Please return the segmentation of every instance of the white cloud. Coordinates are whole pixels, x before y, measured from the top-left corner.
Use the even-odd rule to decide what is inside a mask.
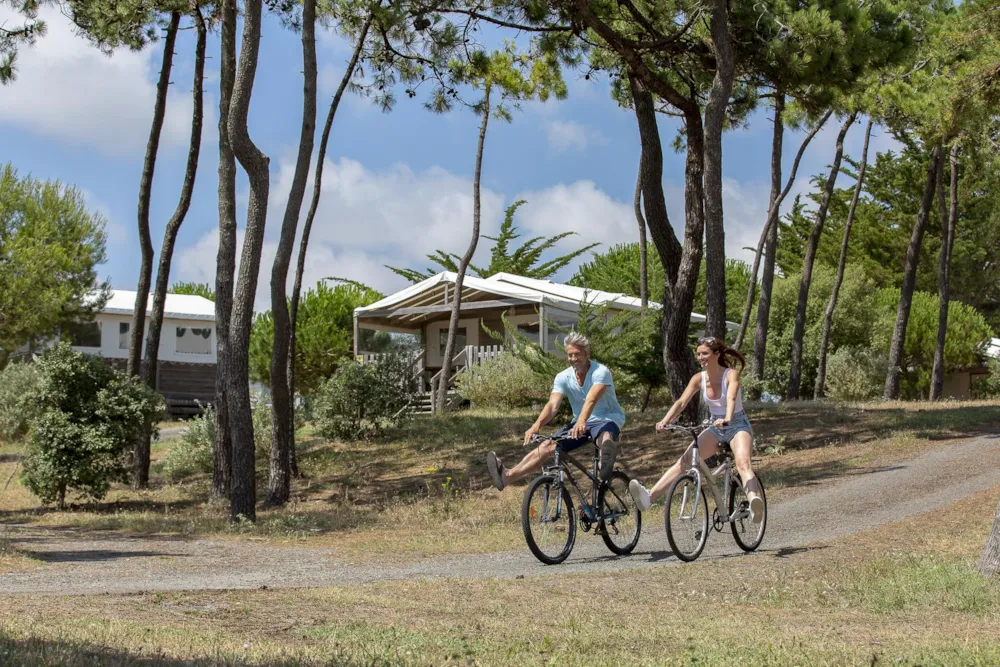
[[[614,244],[637,241],[638,230],[632,206],[616,200],[601,190],[591,181],[579,181],[569,185],[559,184],[537,191],[522,192],[515,198],[527,200],[526,204],[518,210],[517,223],[526,233],[549,236],[568,231],[575,231],[578,235],[564,242],[564,248],[569,249],[571,243],[586,244],[597,242],[603,245],[596,250],[604,250]]]
[[[5,87],[0,111],[0,123],[25,129],[72,144],[87,146],[111,155],[140,154],[144,151],[153,111],[155,85],[152,79],[158,74],[163,41],[139,53],[122,50],[109,57],[75,34],[71,22],[57,10],[47,9],[39,13],[49,30],[34,46],[21,49],[18,55],[17,80]],[[173,85],[168,97],[167,111],[160,144],[167,148],[186,145],[189,139],[192,102],[190,76],[179,79],[181,54],[186,53],[189,38],[178,38]],[[204,128],[214,127],[214,105],[206,94]],[[0,12],[0,22],[11,17],[8,9]],[[213,133],[206,130],[202,141],[211,141]]]
[[[407,282],[389,271],[385,265],[425,269],[430,264],[424,256],[439,248],[460,254],[468,244],[472,217],[471,180],[435,167],[418,173],[401,164],[378,172],[346,157],[337,162],[326,161],[322,198],[310,241],[303,285],[310,287],[323,278],[340,277],[361,281],[387,293],[404,287]],[[638,234],[632,204],[614,199],[589,180],[518,193],[509,199],[489,189],[483,189],[482,234],[495,235],[506,205],[521,198],[528,202],[518,210],[516,221],[524,239],[537,235],[548,236],[570,231],[578,233],[559,246],[565,252],[598,241],[598,252],[616,244],[636,241]],[[741,182],[728,178],[723,183],[727,256],[750,261],[754,255],[743,247],[754,247],[767,214],[768,184],[759,181]],[[277,246],[277,239],[293,172],[293,155],[283,156],[273,174],[267,236],[263,250],[255,307],[259,310],[270,309],[270,272]],[[214,281],[218,233],[212,230],[193,245],[179,250],[175,265],[179,280]],[[664,187],[671,221],[680,236],[683,232],[683,185],[667,182]],[[476,260],[485,261],[491,243],[481,239]],[[554,278],[566,280],[576,268],[571,265]],[[303,207],[303,219],[313,189],[310,181]],[[242,249],[242,229],[238,248]]]
[[[107,244],[113,249],[123,249],[131,238],[131,228],[115,220],[107,203],[99,198],[86,188],[80,188],[88,209],[102,216],[106,220],[105,229],[107,237]]]
[[[472,213],[472,181],[435,167],[419,173],[399,164],[384,171],[373,171],[353,160],[344,158],[337,162],[327,161],[324,172],[323,193],[310,240],[303,285],[312,286],[320,279],[332,276],[358,280],[389,293],[406,285],[406,281],[392,273],[384,264],[423,269],[430,265],[424,256],[439,248],[460,254],[470,241]],[[517,198],[529,202],[518,210],[517,225],[525,237],[575,231],[580,235],[561,244],[565,251],[595,241],[606,247],[616,243],[632,241],[637,234],[631,205],[615,201],[589,180],[521,193],[510,200],[485,187],[482,193],[482,234],[493,235],[498,231],[504,207]],[[277,246],[277,238],[294,168],[291,156],[282,158],[273,174],[267,238],[263,251],[256,300],[257,310],[269,308],[269,273]],[[175,266],[179,280],[214,281],[217,232],[212,230],[193,245],[179,250]],[[489,241],[481,238],[476,259],[484,262],[491,245]],[[307,210],[312,186],[310,182],[302,214]]]
[[[576,150],[583,151],[592,143],[606,143],[606,140],[601,133],[586,126],[571,120],[554,120],[546,122],[545,129],[549,145],[556,150]]]
[[[322,195],[310,239],[304,282],[308,287],[325,277],[334,276],[358,280],[384,291],[393,291],[407,284],[383,265],[424,268],[430,263],[423,257],[439,248],[460,253],[470,241],[472,214],[472,181],[436,167],[418,174],[402,164],[380,172],[373,172],[354,160],[343,158],[339,162],[325,161]],[[281,158],[272,176],[271,198],[268,210],[267,238],[262,254],[262,274],[258,284],[256,303],[258,309],[269,309],[269,274],[294,170],[293,157]],[[212,231],[195,244],[178,252],[177,271],[183,280],[213,281],[218,232]],[[495,233],[502,217],[503,197],[483,187],[481,209],[482,230],[484,234]],[[312,192],[311,177],[302,211],[303,222]]]

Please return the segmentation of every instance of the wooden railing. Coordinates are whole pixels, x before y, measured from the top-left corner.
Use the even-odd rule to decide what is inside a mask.
[[[491,345],[489,346],[467,346],[452,358],[450,366],[452,370],[459,368],[468,368],[482,363],[503,353],[504,349],[502,345]],[[438,407],[436,403],[441,380],[443,376],[444,367],[431,378],[430,384],[431,402],[432,411],[437,412]],[[455,372],[450,372],[447,389],[450,390],[454,384]]]

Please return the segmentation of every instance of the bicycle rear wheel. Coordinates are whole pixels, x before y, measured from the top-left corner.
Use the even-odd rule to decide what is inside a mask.
[[[524,495],[521,514],[523,530],[527,545],[535,557],[545,564],[557,564],[562,562],[568,557],[574,545],[576,534],[576,512],[567,489],[559,484],[558,479],[552,475],[544,475],[535,479],[529,486]]]
[[[749,502],[737,474],[731,483],[728,512],[730,517],[734,517],[734,513],[738,513],[740,518],[733,518],[730,522],[732,532],[737,545],[746,552],[751,552],[758,548],[762,541],[765,533],[768,515],[766,496],[763,483],[759,475],[755,475],[759,485],[761,498],[764,502],[764,513],[760,524],[754,524],[751,520],[749,512]]]
[[[665,527],[669,543],[678,559],[689,562],[694,560],[702,553],[707,540],[709,525],[708,505],[703,490],[698,490],[696,478],[691,474],[685,474],[675,480],[668,491],[665,512]]]
[[[610,479],[600,489],[598,503],[603,530],[602,538],[609,550],[618,555],[624,555],[632,552],[639,541],[641,530],[641,513],[629,493],[628,486],[631,479],[621,471],[614,471]]]

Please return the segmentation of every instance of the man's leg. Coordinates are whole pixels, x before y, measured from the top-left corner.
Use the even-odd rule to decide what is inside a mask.
[[[555,452],[555,443],[551,440],[546,440],[537,447],[533,449],[517,464],[511,468],[507,469],[502,466],[502,462],[498,461],[501,470],[504,486],[515,482],[534,472],[540,470],[545,461],[552,457]]]
[[[618,451],[618,444],[612,432],[606,430],[599,434],[597,440],[597,446],[600,452],[600,463],[599,468],[601,481],[605,481],[609,480],[613,471]]]

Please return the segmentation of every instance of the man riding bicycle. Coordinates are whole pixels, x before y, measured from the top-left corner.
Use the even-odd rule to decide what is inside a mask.
[[[601,450],[600,476],[606,480],[613,469],[619,436],[625,421],[625,415],[617,399],[611,373],[607,367],[591,359],[590,341],[584,336],[572,331],[563,341],[570,367],[556,375],[550,397],[535,422],[525,433],[524,445],[529,446],[542,428],[553,419],[564,396],[568,397],[574,416],[574,422],[565,426],[557,433],[563,452],[570,452],[592,442]],[[486,465],[495,486],[501,491],[508,485],[540,469],[555,453],[556,443],[549,438],[530,452],[516,465],[506,469],[493,450],[487,454]]]

